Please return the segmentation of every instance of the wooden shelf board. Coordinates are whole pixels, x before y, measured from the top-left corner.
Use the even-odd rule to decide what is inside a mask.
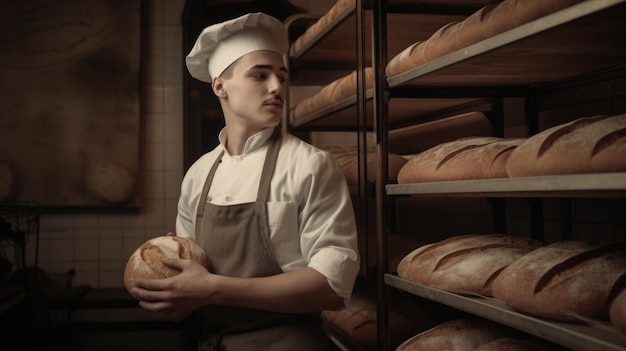
[[[387,195],[435,196],[476,197],[622,197],[626,196],[626,173],[592,173],[586,174],[562,175],[472,180],[402,184],[390,184],[386,186]]]
[[[385,281],[387,285],[436,302],[500,323],[578,351],[622,351],[626,350],[626,336],[622,335],[609,324],[600,322],[603,328],[593,327],[580,323],[571,323],[547,320],[535,317],[513,310],[500,301],[492,298],[463,296],[418,284],[391,274],[385,274]]]

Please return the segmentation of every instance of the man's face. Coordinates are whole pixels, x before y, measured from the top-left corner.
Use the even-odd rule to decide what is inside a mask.
[[[232,77],[223,80],[223,89],[226,94],[225,105],[225,113],[228,114],[227,110],[231,112],[227,118],[231,118],[229,122],[238,124],[253,131],[277,125],[281,120],[289,75],[280,54],[273,51],[258,51],[247,54],[238,60],[233,68]]]

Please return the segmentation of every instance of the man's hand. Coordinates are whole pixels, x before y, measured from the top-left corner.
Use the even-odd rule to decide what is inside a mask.
[[[195,309],[206,304],[207,294],[210,293],[210,276],[213,276],[203,266],[191,260],[175,258],[163,258],[162,261],[165,265],[182,272],[179,274],[168,278],[152,280],[140,280],[136,281],[135,287],[131,290],[131,294],[140,300],[140,306],[145,309],[153,312],[156,318],[175,321],[179,321],[189,316]]]

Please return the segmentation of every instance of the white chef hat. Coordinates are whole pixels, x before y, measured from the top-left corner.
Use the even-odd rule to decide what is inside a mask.
[[[282,22],[275,18],[266,14],[258,12],[247,14],[237,18],[209,26],[202,31],[186,59],[187,68],[193,77],[202,81],[212,83],[212,77],[217,77],[236,60],[249,53],[261,50],[272,50],[284,55],[288,49],[288,40],[286,28]]]

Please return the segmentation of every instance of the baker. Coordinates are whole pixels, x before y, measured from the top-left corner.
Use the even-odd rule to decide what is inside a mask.
[[[164,258],[164,264],[181,271],[180,275],[160,280],[139,280],[131,293],[140,300],[140,305],[159,318],[179,321],[196,312],[201,326],[199,350],[327,350],[330,344],[321,327],[320,312],[339,308],[349,300],[359,269],[359,261],[354,213],[345,179],[334,159],[326,153],[279,129],[290,76],[283,58],[289,46],[284,23],[263,13],[253,13],[204,28],[186,59],[187,68],[193,77],[210,84],[221,105],[226,125],[219,133],[219,146],[197,159],[183,179],[176,223],[176,235],[193,239],[207,252],[210,271],[189,260]]]

